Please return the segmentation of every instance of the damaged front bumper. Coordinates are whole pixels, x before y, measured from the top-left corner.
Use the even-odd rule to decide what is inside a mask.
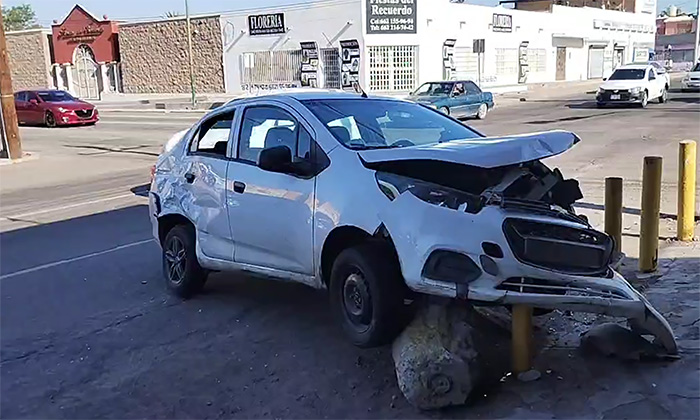
[[[654,336],[669,354],[677,354],[677,346],[669,324],[651,304],[605,261],[601,272],[570,272],[521,261],[514,253],[502,228],[506,220],[514,218],[534,223],[569,229],[583,229],[582,223],[542,214],[535,214],[523,209],[510,209],[488,204],[476,213],[472,213],[426,202],[407,191],[394,199],[380,215],[395,245],[406,284],[414,291],[428,294],[469,300],[475,303],[507,305],[519,304],[542,308],[598,313],[626,318],[633,329]]]

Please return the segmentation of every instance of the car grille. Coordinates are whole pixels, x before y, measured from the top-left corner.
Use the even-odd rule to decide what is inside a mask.
[[[700,81],[700,77],[691,77],[690,80],[693,81]]]
[[[616,95],[620,94],[620,98],[615,100],[625,101],[629,101],[631,96],[630,92],[627,90],[604,90],[600,95],[603,100],[607,101],[611,101],[611,95],[616,94]]]
[[[520,293],[530,294],[553,295],[579,297],[598,297],[625,300],[630,300],[631,298],[613,288],[600,285],[596,285],[595,288],[583,286],[575,286],[570,282],[562,280],[541,279],[521,277],[508,278],[508,279],[496,287],[497,289]]]
[[[509,218],[504,223],[504,232],[510,247],[517,259],[524,263],[538,267],[568,273],[584,275],[600,275],[609,271],[608,265],[613,251],[613,242],[611,238],[603,233],[590,229],[576,228],[555,224],[536,222],[528,220]]]
[[[75,113],[79,118],[86,119],[91,118],[93,114],[93,110],[89,109],[87,110],[76,110]]]

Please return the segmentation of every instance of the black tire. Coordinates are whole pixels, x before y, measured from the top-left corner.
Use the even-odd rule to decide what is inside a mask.
[[[658,99],[658,102],[661,104],[667,102],[667,96],[668,92],[666,88],[664,88],[661,95]]]
[[[168,287],[175,295],[185,299],[189,298],[202,290],[206,281],[207,275],[207,271],[200,266],[196,254],[196,246],[194,229],[190,226],[182,225],[177,225],[168,232],[162,246],[163,252],[163,271],[166,283]]]
[[[447,107],[444,106],[439,108],[439,111],[446,115],[450,115],[450,109]]]
[[[350,340],[357,346],[365,348],[378,346],[389,343],[402,331],[408,320],[408,310],[404,305],[404,300],[408,295],[408,290],[404,283],[396,257],[386,245],[381,243],[368,243],[343,250],[333,263],[330,282],[330,298],[332,309]]]
[[[47,111],[45,115],[45,121],[44,119],[45,126],[51,128],[56,127],[56,121],[55,117],[51,111]]]
[[[645,90],[642,94],[640,105],[641,108],[646,108],[648,104],[648,94]]]
[[[479,107],[475,116],[478,119],[485,119],[488,112],[488,106],[486,103],[482,103]]]

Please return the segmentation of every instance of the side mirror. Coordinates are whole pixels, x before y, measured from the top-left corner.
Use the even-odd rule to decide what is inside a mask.
[[[291,150],[286,146],[280,145],[282,146],[277,146],[263,149],[260,153],[258,161],[258,166],[262,169],[270,172],[287,173],[292,170],[292,161]]]
[[[606,81],[609,79],[606,77],[605,77],[601,80]]]
[[[38,104],[38,103],[37,99],[36,99],[33,98],[29,100],[29,103],[36,105]]]

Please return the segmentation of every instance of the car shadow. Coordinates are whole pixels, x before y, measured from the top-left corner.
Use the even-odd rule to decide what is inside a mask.
[[[544,120],[534,120],[525,122],[525,124],[537,125],[552,124],[552,123],[565,122],[592,119],[616,114],[618,112],[601,112],[599,113],[582,115],[578,115],[554,119]]]
[[[700,104],[700,95],[696,96],[686,96],[669,98],[669,102],[681,103],[696,104]]]

